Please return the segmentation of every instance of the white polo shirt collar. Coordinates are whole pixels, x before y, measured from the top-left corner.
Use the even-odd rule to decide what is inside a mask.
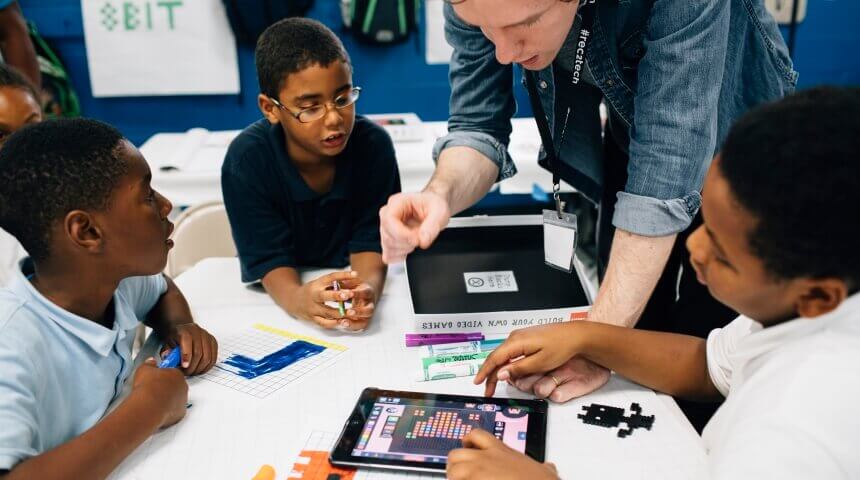
[[[734,361],[746,363],[777,348],[785,347],[796,341],[802,341],[817,332],[825,330],[836,330],[849,334],[860,335],[860,325],[857,321],[857,313],[860,309],[860,293],[856,293],[848,298],[833,311],[815,318],[796,318],[777,325],[765,328],[758,322],[744,316],[749,322],[749,330],[750,334],[740,339],[737,348],[732,356]]]

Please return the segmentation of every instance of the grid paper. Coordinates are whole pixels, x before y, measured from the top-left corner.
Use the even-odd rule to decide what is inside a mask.
[[[358,469],[355,474],[352,480],[396,480],[400,479],[419,480],[438,480],[443,473],[436,475],[427,473],[390,471],[370,469]],[[335,433],[320,431],[313,431],[309,436],[302,451],[317,451],[330,452],[336,443],[338,437]],[[302,479],[302,473],[300,472],[291,472],[288,479]],[[299,456],[295,462],[305,464],[306,460]]]
[[[213,369],[199,377],[258,398],[264,398],[308,373],[335,360],[347,347],[306,336],[296,334],[261,324],[256,324],[250,329],[220,341],[218,362]],[[251,379],[247,379],[219,367],[225,360],[234,354],[240,354],[255,359],[259,359],[288,345],[297,340],[301,340],[325,347],[323,351],[313,356],[302,359],[280,370],[262,375]]]

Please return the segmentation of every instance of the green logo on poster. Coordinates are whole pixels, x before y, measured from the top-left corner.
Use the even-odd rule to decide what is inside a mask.
[[[184,5],[182,0],[140,0],[136,1],[111,2],[107,0],[99,10],[101,17],[101,24],[109,31],[117,30],[130,32],[135,31],[150,31],[157,27],[165,27],[171,31],[176,29],[175,9]]]

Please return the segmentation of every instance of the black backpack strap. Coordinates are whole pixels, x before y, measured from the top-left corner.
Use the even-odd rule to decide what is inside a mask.
[[[241,12],[241,8],[239,0],[224,0],[230,22],[238,41],[243,43],[247,43],[251,36]]]
[[[276,19],[272,9],[272,0],[263,0],[263,7],[265,19],[265,24],[270,25],[280,19]]]

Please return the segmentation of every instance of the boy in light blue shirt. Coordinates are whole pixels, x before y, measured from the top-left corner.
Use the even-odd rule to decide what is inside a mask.
[[[0,291],[0,426],[0,477],[5,479],[30,478],[104,478],[149,435],[180,420],[184,416],[188,390],[183,376],[206,372],[217,359],[217,341],[193,322],[187,302],[172,281],[161,275],[172,241],[168,238],[174,226],[166,219],[173,205],[150,187],[151,172],[141,154],[113,127],[89,119],[51,120],[16,132],[0,152],[0,226],[16,237],[31,255],[32,262],[24,260],[8,288]],[[102,418],[132,372],[131,344],[141,320],[183,353],[180,368],[157,369],[152,358],[135,372],[131,394],[111,413]]]

